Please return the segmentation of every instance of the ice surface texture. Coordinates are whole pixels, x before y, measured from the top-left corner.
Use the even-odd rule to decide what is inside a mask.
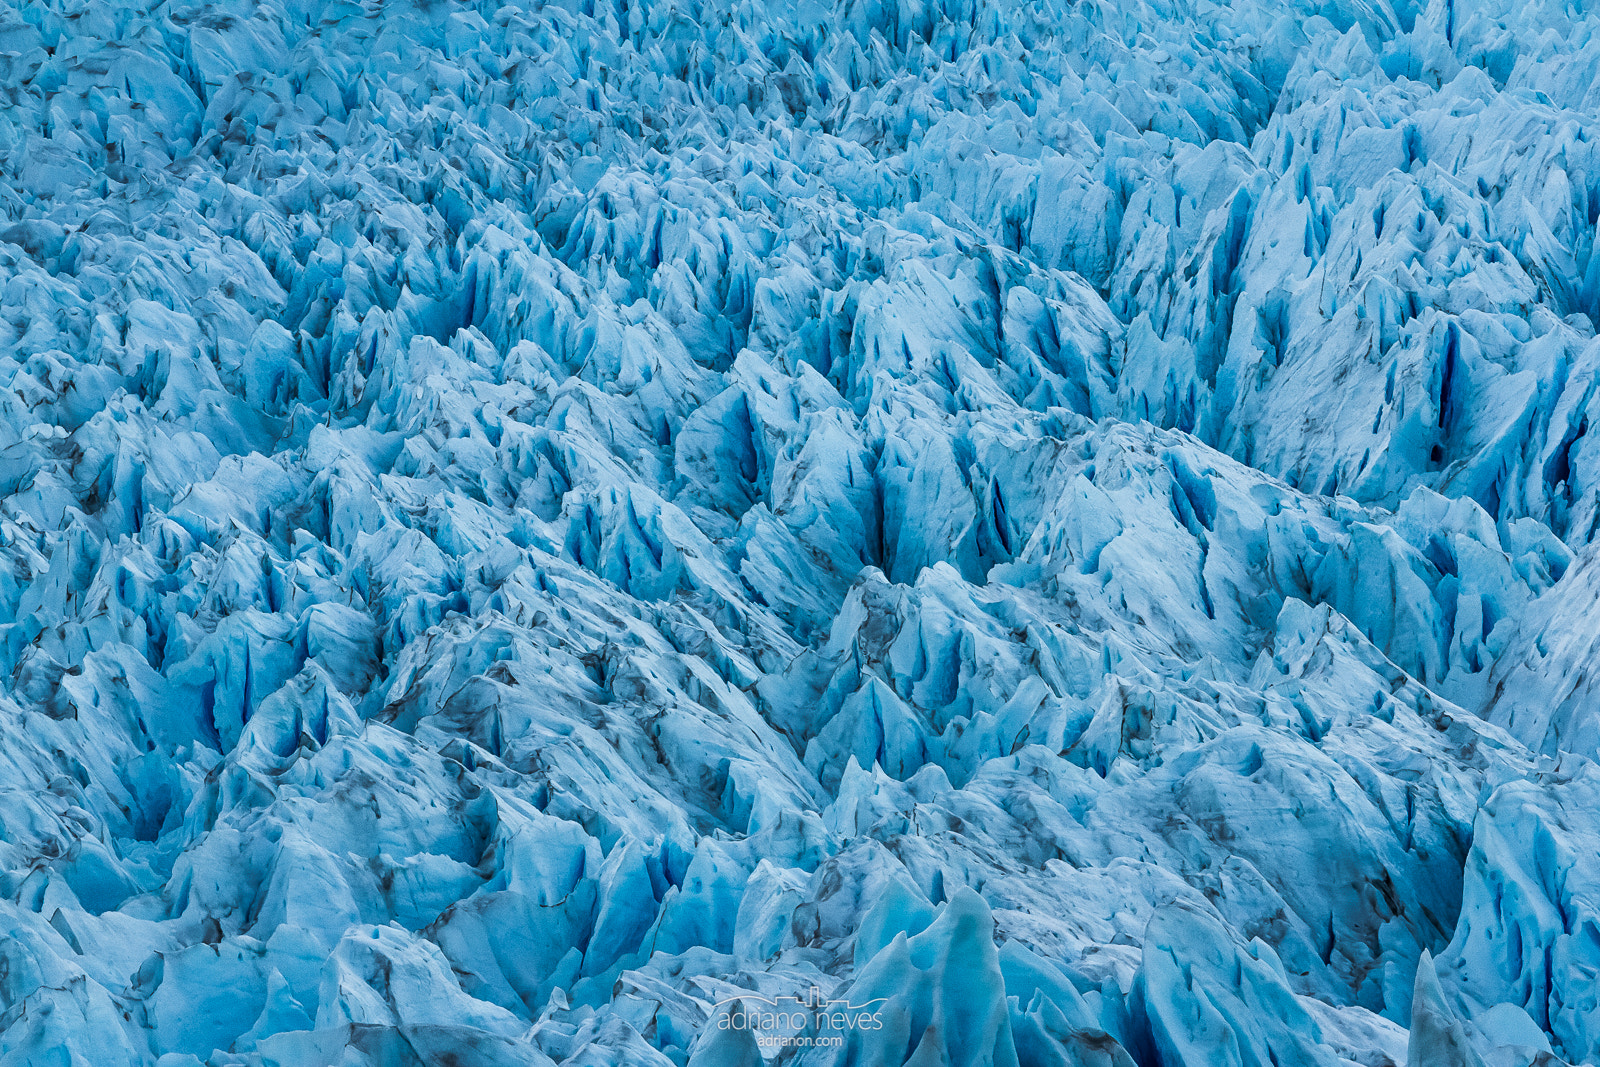
[[[1600,76],[1600,9],[1556,0],[835,0],[567,0],[539,5],[409,0],[4,0],[0,42],[0,1065],[807,1067],[1521,1067],[1600,1060],[1600,434]],[[724,1024],[731,1004],[792,998],[875,1005],[878,1023],[809,1046]]]

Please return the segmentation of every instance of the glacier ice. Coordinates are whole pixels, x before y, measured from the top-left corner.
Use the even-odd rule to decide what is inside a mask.
[[[1600,715],[1596,711],[1600,378],[1600,11],[1552,0],[1331,0],[1321,3],[1059,0],[6,0],[0,22],[0,1064],[125,1066],[1041,1067],[1544,1066],[1600,1061]],[[730,1003],[804,1006],[794,1033],[724,1026]]]

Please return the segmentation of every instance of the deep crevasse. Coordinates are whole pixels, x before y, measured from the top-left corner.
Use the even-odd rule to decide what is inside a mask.
[[[0,1064],[485,1065],[1097,1067],[1572,1064],[1600,1059],[1600,713],[1593,699],[1600,459],[1587,434],[1599,411],[1600,11],[1548,2],[1115,3],[997,0],[664,3],[6,3],[0,15],[0,548]],[[816,998],[881,1009],[834,1049],[721,1026],[730,1005]]]

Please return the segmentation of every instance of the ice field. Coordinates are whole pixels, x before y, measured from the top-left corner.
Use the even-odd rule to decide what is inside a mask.
[[[0,0],[0,1067],[1552,1067],[1600,1062],[1600,453],[1600,4],[1546,0],[555,0],[544,5],[454,0]]]

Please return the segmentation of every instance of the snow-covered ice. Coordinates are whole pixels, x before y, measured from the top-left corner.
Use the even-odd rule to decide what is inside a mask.
[[[607,0],[0,0],[0,1065],[7,1067],[762,1067],[1549,1067],[1600,1060],[1600,444],[1600,7],[1563,0]],[[744,1001],[846,1006],[785,1036],[723,1024]]]

